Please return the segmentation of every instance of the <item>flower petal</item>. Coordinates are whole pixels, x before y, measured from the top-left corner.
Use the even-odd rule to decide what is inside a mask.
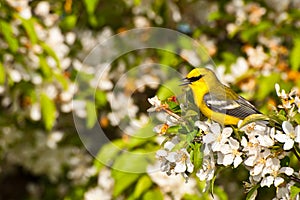
[[[171,152],[167,155],[169,156],[166,156],[166,159],[171,162],[176,162],[177,153],[173,152]]]
[[[279,133],[275,135],[275,139],[280,142],[283,143],[284,143],[290,138],[286,135],[281,133]]]
[[[210,126],[212,127],[210,128],[213,133],[216,134],[220,134],[221,132],[221,128],[219,124],[218,123],[214,123]]]
[[[300,143],[300,125],[297,125],[295,129],[295,136],[296,134],[295,142]]]
[[[284,182],[284,179],[281,177],[276,177],[274,181],[274,186],[277,187]]]
[[[234,155],[232,154],[228,154],[224,156],[223,163],[224,166],[227,166],[232,164],[234,159]]]
[[[225,127],[222,132],[222,136],[227,138],[232,134],[233,130],[231,127]]]
[[[286,175],[290,176],[294,173],[294,169],[290,167],[282,167],[280,170],[281,173],[285,173]]]
[[[286,121],[285,120],[282,124],[283,131],[287,134],[288,134],[294,131],[294,129],[290,122]]]
[[[196,176],[200,179],[198,180],[202,181],[206,180],[207,175],[207,171],[205,171],[202,169],[200,169],[196,174]]]
[[[254,164],[256,160],[256,156],[251,156],[247,158],[244,163],[245,163],[246,166],[254,166]]]
[[[158,150],[156,153],[156,155],[162,157],[166,157],[168,155],[167,151],[163,150]]]
[[[234,160],[234,168],[238,167],[242,162],[243,161],[241,157],[240,156],[236,156]]]
[[[207,132],[209,129],[208,125],[203,122],[199,121],[196,121],[195,124],[195,126],[199,128],[201,130],[205,132]]]
[[[187,168],[186,167],[185,162],[177,162],[175,168],[174,167],[174,172],[179,173],[185,172]]]
[[[230,138],[229,139],[229,144],[232,149],[238,149],[239,147],[239,143],[236,139]]]
[[[261,182],[261,187],[265,186],[269,187],[273,184],[274,180],[274,177],[270,176],[267,176],[266,178],[265,176]]]
[[[175,145],[172,141],[168,141],[164,144],[164,148],[170,151],[171,150],[175,147]]]
[[[284,150],[288,150],[292,149],[294,144],[294,140],[290,139],[288,139],[284,144],[283,148]]]

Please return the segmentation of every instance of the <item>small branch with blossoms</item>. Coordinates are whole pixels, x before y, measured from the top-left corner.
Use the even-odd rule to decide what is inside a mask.
[[[268,117],[268,122],[256,121],[247,123],[241,127],[237,126],[223,127],[219,124],[207,119],[199,119],[198,111],[187,103],[179,104],[174,97],[162,102],[156,96],[148,100],[152,106],[147,112],[156,112],[162,123],[153,128],[155,132],[165,136],[165,140],[162,144],[162,148],[155,154],[160,162],[161,171],[171,175],[181,174],[188,181],[189,177],[194,175],[201,181],[205,181],[207,186],[205,191],[213,193],[213,184],[222,168],[236,168],[243,166],[248,172],[248,180],[245,180],[244,186],[248,194],[246,199],[254,199],[260,187],[276,187],[276,195],[275,199],[281,199],[300,198],[300,178],[299,174],[300,154],[300,104],[299,91],[295,90],[287,93],[276,84],[275,87],[277,95],[282,103],[275,108],[274,113]],[[161,118],[161,111],[165,112]],[[240,121],[240,125],[245,123]]]

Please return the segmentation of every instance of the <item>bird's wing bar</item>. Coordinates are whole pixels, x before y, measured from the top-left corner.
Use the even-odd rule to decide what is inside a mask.
[[[224,98],[219,94],[207,93],[204,97],[204,101],[208,107],[212,110],[216,112],[222,113],[239,118],[239,119],[243,119],[248,116],[252,114],[259,114],[260,112],[249,102],[242,97],[238,96],[236,100],[233,100],[228,98]]]

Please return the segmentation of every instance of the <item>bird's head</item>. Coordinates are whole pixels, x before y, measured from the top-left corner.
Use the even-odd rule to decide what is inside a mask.
[[[188,73],[188,75],[182,81],[184,82],[180,85],[188,85],[192,86],[203,85],[203,84],[208,85],[214,84],[217,80],[218,83],[218,80],[215,75],[214,72],[209,69],[205,68],[196,68],[194,69]]]

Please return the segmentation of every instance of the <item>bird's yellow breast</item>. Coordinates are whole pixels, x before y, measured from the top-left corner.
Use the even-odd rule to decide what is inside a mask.
[[[204,99],[204,95],[208,93],[209,91],[209,89],[207,85],[202,83],[200,88],[199,85],[191,83],[190,86],[193,92],[194,100],[198,108],[200,109],[201,113],[210,119],[211,119],[221,124],[228,125],[236,125],[239,121],[240,119],[236,117],[230,116],[223,113],[220,113],[212,111],[206,104],[203,99]]]

